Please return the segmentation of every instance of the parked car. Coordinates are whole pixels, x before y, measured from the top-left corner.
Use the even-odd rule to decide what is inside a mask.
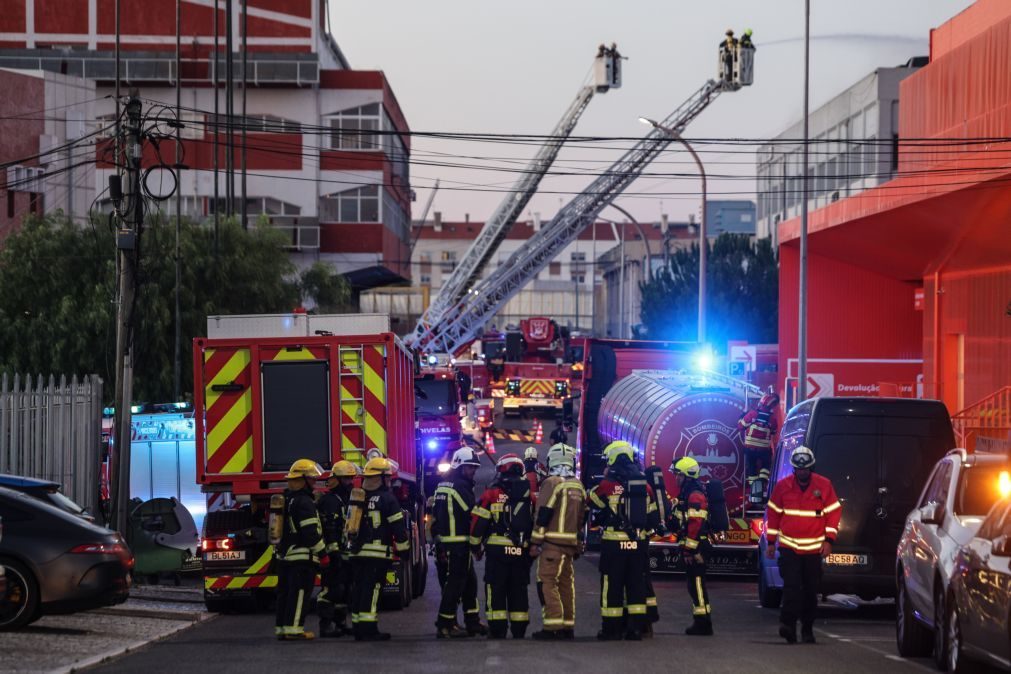
[[[866,599],[895,596],[895,553],[907,514],[915,505],[933,465],[955,446],[951,420],[944,405],[940,401],[892,398],[844,397],[810,399],[792,408],[785,419],[777,446],[772,475],[777,482],[793,472],[789,460],[792,450],[802,444],[812,449],[816,459],[815,471],[831,479],[842,504],[842,520],[832,553],[824,562],[822,588],[823,594],[851,594]],[[782,581],[775,561],[766,559],[767,542],[763,532],[759,542],[759,600],[764,607],[778,607],[782,596]]]
[[[945,627],[948,637],[947,659],[942,668],[960,674],[973,670],[971,660],[977,660],[1011,670],[1011,571],[1011,499],[1004,498],[994,506],[981,525],[976,535],[957,553],[947,599]],[[1004,493],[1011,492],[1011,480],[1003,482]]]
[[[62,509],[22,492],[0,487],[0,516],[3,522],[3,536],[0,540],[0,566],[4,567],[7,584],[6,601],[0,607],[0,631],[20,628],[46,614],[69,613],[121,603],[127,599],[131,582],[132,554],[118,533],[97,526]]]
[[[999,488],[1001,474],[1008,475],[1010,459],[1003,455],[968,454],[965,449],[955,449],[936,464],[917,505],[909,514],[898,546],[896,564],[897,611],[896,620],[896,635],[899,654],[905,657],[919,657],[933,654],[938,665],[943,667],[947,661],[947,637],[945,629],[945,600],[956,556],[960,548],[969,543],[976,534],[986,514],[1001,496]]]
[[[87,512],[87,510],[62,493],[60,483],[52,481],[6,474],[0,474],[0,486],[23,492],[40,499],[46,501],[59,508],[90,521],[94,522],[94,516]]]

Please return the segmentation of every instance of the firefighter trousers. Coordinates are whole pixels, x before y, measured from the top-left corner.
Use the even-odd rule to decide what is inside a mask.
[[[575,621],[575,592],[573,563],[574,559],[572,554],[550,544],[545,544],[538,559],[537,568],[538,593],[542,606],[543,630],[550,631],[573,629]]]
[[[646,597],[647,619],[649,623],[655,623],[659,621],[659,616],[657,598],[652,582],[648,540],[640,543],[640,547],[644,558],[644,570],[646,590]]]
[[[694,561],[686,561],[685,565],[687,589],[691,600],[693,618],[707,620],[711,617],[711,609],[706,580],[707,564]]]
[[[382,584],[391,565],[391,561],[386,559],[362,557],[356,557],[351,559],[351,574],[353,579],[351,594],[351,612],[352,628],[356,636],[374,634],[378,632],[378,604]]]
[[[333,621],[339,626],[343,626],[346,621],[351,593],[351,568],[350,560],[342,558],[335,552],[331,557],[331,566],[321,571],[321,591],[317,598],[317,612],[321,620]]]
[[[465,624],[472,627],[480,622],[480,616],[477,595],[477,579],[469,546],[467,543],[443,543],[447,558],[446,579],[442,589],[442,595],[436,624],[437,628],[450,627],[456,624],[457,609],[462,603]]]
[[[604,540],[602,544],[599,569],[601,573],[601,602],[602,632],[611,635],[620,635],[624,629],[628,631],[640,631],[646,626],[646,579],[644,557],[640,549],[646,543],[639,541],[622,541]],[[627,612],[627,624],[623,623]]]
[[[285,561],[279,560],[276,611],[275,634],[279,636],[296,635],[304,632],[304,619],[315,582],[316,567],[311,561]]]
[[[530,559],[525,548],[506,546],[488,545],[484,576],[486,595],[486,614],[490,636],[502,638],[506,636],[507,628],[511,627],[511,632],[514,638],[523,638],[529,622],[529,608],[528,589],[530,574]]]
[[[780,546],[779,551],[778,565],[783,582],[783,592],[780,619],[782,624],[793,627],[799,618],[803,629],[808,630],[813,626],[817,604],[822,572],[822,560],[820,554],[798,554],[792,550]]]

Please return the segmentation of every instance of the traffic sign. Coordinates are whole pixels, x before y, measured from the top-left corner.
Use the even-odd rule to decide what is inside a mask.
[[[833,397],[835,386],[833,373],[811,373],[807,375],[807,398]]]
[[[737,362],[744,362],[746,371],[752,371],[756,369],[757,359],[757,350],[756,346],[739,346],[735,345],[730,347],[730,361]]]

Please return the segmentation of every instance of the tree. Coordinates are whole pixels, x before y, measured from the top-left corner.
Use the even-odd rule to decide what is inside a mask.
[[[315,312],[322,313],[346,313],[350,311],[351,289],[345,277],[337,273],[332,266],[324,262],[318,261],[301,272],[299,286],[303,302],[311,302],[316,305]]]
[[[745,340],[751,343],[775,343],[778,338],[778,263],[770,240],[764,239],[752,243],[747,235],[724,234],[707,244],[707,320],[706,339],[709,344],[720,347],[730,340]],[[697,335],[699,245],[694,246],[675,251],[666,267],[661,269],[652,281],[640,283],[642,300],[640,337],[678,341],[696,341]]]
[[[98,373],[104,378],[111,398],[115,341],[115,235],[103,221],[80,229],[60,215],[26,221],[20,231],[6,240],[0,255],[0,370],[29,372]],[[283,252],[284,234],[265,225],[245,231],[234,220],[220,224],[218,254],[214,252],[214,233],[204,225],[183,220],[181,231],[181,314],[183,391],[192,391],[192,339],[206,334],[207,314],[277,313],[290,311],[299,304],[300,284],[288,256]],[[140,257],[134,340],[134,400],[169,401],[173,396],[175,276],[175,223],[150,216],[139,237]]]

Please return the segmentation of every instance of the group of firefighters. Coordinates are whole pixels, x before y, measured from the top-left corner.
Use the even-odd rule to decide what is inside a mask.
[[[662,470],[657,465],[642,469],[629,442],[616,441],[605,447],[606,470],[602,481],[588,493],[576,476],[576,449],[559,442],[549,449],[546,468],[538,463],[536,449],[524,458],[509,453],[497,461],[495,479],[478,499],[475,494],[475,474],[481,463],[470,447],[455,451],[449,474],[433,495],[431,530],[442,594],[435,625],[437,639],[481,636],[524,638],[530,621],[527,589],[535,562],[543,627],[531,635],[538,640],[573,640],[575,616],[574,562],[584,550],[584,523],[591,512],[601,530],[600,581],[601,640],[637,640],[652,636],[652,626],[659,618],[649,571],[648,543],[653,534],[672,533],[679,542],[694,619],[685,634],[713,635],[712,611],[706,586],[707,560],[711,551],[710,503],[697,461],[689,455],[676,459],[670,467],[679,488],[673,499],[664,491]],[[312,485],[324,473],[313,460],[297,460],[289,470],[276,553],[279,577],[276,634],[280,640],[308,640],[316,635],[304,629],[304,617],[318,567],[322,586],[318,599],[319,635],[326,638],[351,634],[359,641],[389,640],[390,634],[378,630],[378,603],[381,586],[395,555],[407,554],[410,545],[405,516],[389,485],[397,467],[388,459],[378,456],[369,459],[361,473],[349,460],[334,464],[327,479],[327,491],[316,503]],[[814,454],[802,445],[790,455],[795,474],[777,482],[768,502],[766,533],[770,558],[779,550],[778,564],[785,583],[780,634],[788,643],[796,643],[798,619],[804,643],[814,643],[813,622],[823,557],[829,554],[838,529],[842,509],[829,480],[812,472]],[[484,559],[485,623],[481,623],[475,561]]]

